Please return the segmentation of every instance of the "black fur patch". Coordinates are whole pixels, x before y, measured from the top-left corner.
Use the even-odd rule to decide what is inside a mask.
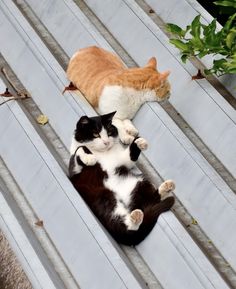
[[[139,138],[140,137],[136,137],[132,143],[131,142],[130,149],[130,157],[132,161],[137,161],[139,156],[141,152],[141,150],[140,150],[135,142],[135,140]]]
[[[117,167],[115,171],[116,174],[120,176],[126,176],[130,173],[129,172],[128,168],[124,166],[119,166],[121,167]]]

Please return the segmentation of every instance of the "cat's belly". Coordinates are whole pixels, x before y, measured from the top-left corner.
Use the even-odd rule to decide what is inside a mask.
[[[137,177],[132,175],[125,177],[117,175],[110,175],[104,182],[105,187],[114,192],[117,202],[121,202],[126,205],[124,206],[129,206],[131,202],[132,193],[136,186],[139,181],[142,181],[142,177]]]

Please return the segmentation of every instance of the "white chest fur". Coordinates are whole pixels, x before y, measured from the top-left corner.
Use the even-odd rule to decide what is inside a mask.
[[[107,188],[114,192],[118,203],[121,202],[127,206],[130,204],[131,198],[131,194],[138,182],[142,180],[142,177],[133,175],[121,176],[115,173],[115,169],[123,165],[130,167],[130,159],[128,151],[125,151],[122,145],[118,143],[118,144],[114,145],[110,150],[103,153],[99,153],[95,152],[94,153],[103,170],[107,172],[108,176],[104,183]]]
[[[122,119],[122,120],[127,119],[132,119],[142,104],[148,101],[155,101],[157,98],[154,90],[147,90],[149,89],[141,90],[137,90],[133,88],[118,86],[117,84],[112,86],[106,86],[103,90],[99,101],[99,105],[98,109],[100,114],[104,114],[113,111],[117,111],[116,117]]]

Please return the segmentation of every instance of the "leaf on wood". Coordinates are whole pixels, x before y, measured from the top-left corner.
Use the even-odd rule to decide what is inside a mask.
[[[196,221],[193,217],[191,223],[191,224],[196,225],[198,224],[197,219]]]
[[[197,74],[193,76],[192,75],[192,80],[201,79],[205,78],[202,74],[200,70],[201,69],[199,69]]]
[[[0,96],[7,97],[12,97],[13,96],[9,91],[7,87],[5,91],[5,92],[0,94]]]
[[[208,241],[209,244],[213,244],[213,243],[209,238]]]
[[[35,221],[35,225],[39,227],[43,227],[43,222],[44,221],[40,220],[36,222]]]
[[[37,118],[37,122],[42,125],[44,125],[48,123],[48,117],[45,115],[39,115]]]
[[[150,9],[149,12],[151,14],[156,12],[152,9]]]

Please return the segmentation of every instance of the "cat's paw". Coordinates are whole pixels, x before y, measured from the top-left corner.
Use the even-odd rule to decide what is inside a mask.
[[[87,166],[91,166],[95,165],[97,161],[95,156],[92,154],[87,154],[85,153],[81,156],[80,157],[81,161]]]
[[[122,143],[128,145],[132,143],[134,139],[135,138],[131,135],[126,133],[121,133],[120,132],[119,137]]]
[[[135,127],[128,127],[127,126],[126,131],[129,135],[134,136],[134,137],[138,135],[139,132],[138,131]]]
[[[127,133],[128,134],[135,137],[138,135],[138,131],[134,126],[131,121],[127,119],[128,120],[124,120],[123,122],[125,130]]]
[[[148,146],[148,145],[147,141],[143,138],[137,138],[135,141],[135,142],[140,150],[146,150]]]
[[[175,183],[171,180],[167,180],[165,181],[160,185],[158,190],[161,197],[162,197],[168,193],[173,192],[175,189]]]
[[[128,230],[138,230],[139,227],[143,221],[144,215],[143,211],[139,209],[137,209],[133,210],[130,214],[130,223],[128,227]]]

